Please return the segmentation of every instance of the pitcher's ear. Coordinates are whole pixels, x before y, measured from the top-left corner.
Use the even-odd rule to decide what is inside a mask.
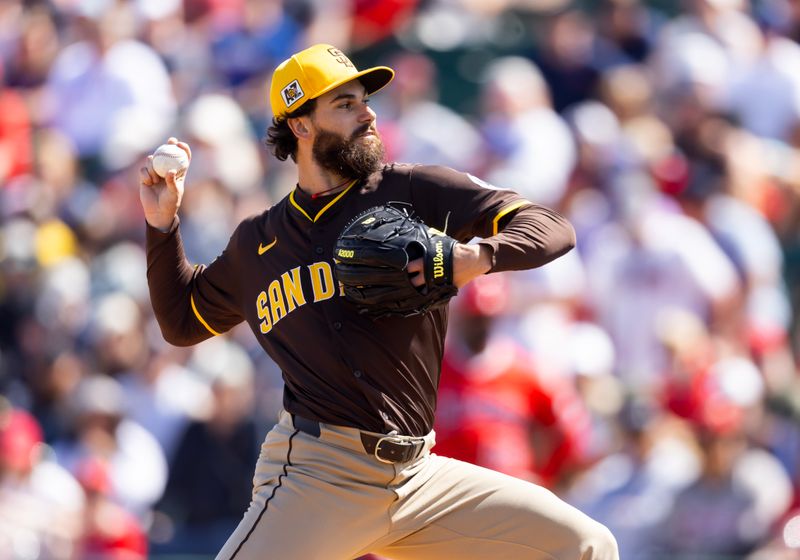
[[[309,133],[309,128],[305,121],[304,117],[288,118],[287,123],[290,128],[295,135],[299,138],[303,138],[308,137]]]

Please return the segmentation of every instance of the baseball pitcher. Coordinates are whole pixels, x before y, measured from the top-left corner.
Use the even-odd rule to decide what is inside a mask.
[[[431,453],[436,439],[432,429],[448,314],[447,301],[477,275],[542,266],[574,247],[574,229],[561,215],[466,174],[445,167],[385,163],[383,147],[369,98],[393,79],[393,69],[381,66],[359,71],[344,53],[331,45],[317,44],[292,56],[274,70],[269,94],[274,117],[267,140],[278,159],[292,158],[297,168],[297,188],[271,208],[239,223],[223,253],[211,265],[192,267],[183,254],[178,215],[186,174],[169,171],[163,179],[154,172],[151,158],[141,170],[140,193],[147,223],[148,279],[153,308],[166,340],[177,345],[192,345],[246,321],[266,353],[281,367],[285,384],[283,413],[264,441],[254,475],[252,501],[240,524],[218,555],[218,559],[346,560],[371,552],[395,559],[617,560],[616,542],[607,529],[543,488],[515,478]],[[173,138],[169,140],[191,156],[190,146]]]

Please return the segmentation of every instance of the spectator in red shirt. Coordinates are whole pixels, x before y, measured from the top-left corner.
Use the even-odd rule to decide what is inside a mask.
[[[493,329],[494,322],[507,308],[508,286],[502,276],[486,276],[464,289],[459,299],[458,315],[444,357],[435,430],[437,434],[436,452],[549,486],[555,485],[568,468],[577,463],[586,440],[589,423],[588,417],[572,386],[564,379],[543,378],[536,369],[535,358],[514,340],[497,334]]]
[[[23,97],[15,90],[5,86],[4,71],[2,60],[0,60],[0,184],[6,183],[10,179],[30,172],[32,161],[32,140],[30,116]]]
[[[80,557],[86,560],[143,560],[147,558],[148,547],[145,532],[136,517],[116,503],[109,496],[111,489],[111,483],[108,465],[97,456],[85,460],[78,468],[77,476],[86,493],[87,499],[84,524],[84,532]]]

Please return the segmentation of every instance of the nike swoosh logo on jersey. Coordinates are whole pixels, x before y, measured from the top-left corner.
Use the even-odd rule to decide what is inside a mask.
[[[274,246],[277,242],[277,236],[273,241],[267,245],[262,245],[264,244],[259,243],[258,252],[259,255],[262,255]]]

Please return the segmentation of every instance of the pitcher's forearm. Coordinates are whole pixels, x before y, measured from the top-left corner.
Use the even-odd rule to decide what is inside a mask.
[[[196,317],[192,303],[192,286],[195,270],[186,259],[179,231],[179,221],[176,217],[166,233],[148,225],[146,234],[147,242],[147,276],[152,306],[157,320],[166,341],[177,346],[187,346],[209,338],[212,334]]]

